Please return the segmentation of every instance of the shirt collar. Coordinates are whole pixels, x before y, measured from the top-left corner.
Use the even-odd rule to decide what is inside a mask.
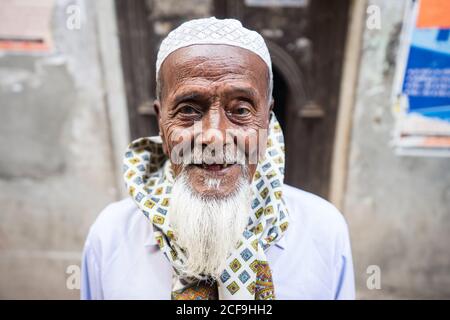
[[[149,225],[149,231],[146,239],[144,243],[145,248],[146,247],[151,246],[156,246],[158,245],[153,233],[152,227],[153,226]]]
[[[155,239],[152,236],[150,237],[145,241],[144,245],[145,247],[156,246],[157,244]]]
[[[294,215],[293,214],[289,214],[289,226],[288,228],[281,239],[275,244],[282,249],[286,249],[287,247],[287,241],[286,237],[290,234],[291,233],[288,233],[293,231],[288,231],[293,228],[293,224],[295,223]]]
[[[279,241],[274,244],[279,247],[279,248],[284,250],[286,247],[286,235],[284,235]]]

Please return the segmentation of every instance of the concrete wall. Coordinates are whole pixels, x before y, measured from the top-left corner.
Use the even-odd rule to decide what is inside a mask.
[[[371,0],[367,5],[374,4],[381,8],[381,30],[364,29],[359,75],[354,108],[347,185],[343,210],[350,227],[358,290],[358,297],[363,298],[450,298],[450,159],[444,158],[397,157],[389,145],[391,131],[394,124],[390,109],[390,97],[395,67],[395,60],[405,1]],[[381,290],[369,290],[365,284],[369,276],[366,272],[369,265],[378,265],[381,271]]]
[[[120,89],[116,77],[112,78],[107,67],[111,60],[103,59],[105,50],[114,46],[114,42],[99,38],[102,29],[114,24],[110,5],[106,5],[99,16],[95,7],[105,2],[57,0],[54,8],[51,25],[55,47],[55,53],[35,55],[0,53],[0,273],[0,298],[79,298],[79,291],[66,289],[66,269],[70,264],[80,265],[81,250],[89,227],[101,209],[110,202],[120,198],[121,192],[117,178],[120,165],[116,165],[117,151],[113,147],[111,136],[122,136],[126,141],[128,133],[126,126],[118,125],[111,131],[110,120],[123,115],[122,92],[107,92],[108,87]],[[66,26],[67,16],[66,7],[76,3],[81,9],[81,29],[69,30]],[[108,55],[117,56],[117,52],[111,51]],[[99,23],[103,19],[111,23]]]

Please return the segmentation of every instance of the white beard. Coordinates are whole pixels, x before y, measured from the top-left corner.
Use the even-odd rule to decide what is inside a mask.
[[[185,250],[187,259],[182,266],[177,266],[178,271],[185,276],[200,278],[208,276],[216,280],[225,268],[225,262],[229,255],[233,251],[248,223],[251,198],[251,190],[250,185],[245,175],[241,176],[235,191],[224,198],[210,197],[203,197],[195,192],[190,185],[187,177],[186,170],[183,170],[175,180],[171,193],[170,212],[170,222],[176,237],[176,243]],[[205,181],[206,185],[210,188],[218,188],[220,181]]]

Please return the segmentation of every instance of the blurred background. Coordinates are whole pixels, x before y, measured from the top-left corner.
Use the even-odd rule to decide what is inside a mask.
[[[350,228],[358,299],[383,299],[450,298],[450,161],[449,157],[450,55],[450,7],[447,0],[293,0],[96,0],[0,0],[0,298],[78,299],[79,295],[79,270],[82,247],[89,228],[98,214],[107,204],[126,197],[121,176],[121,160],[123,151],[130,139],[158,133],[152,103],[155,96],[155,60],[160,41],[174,28],[188,19],[211,16],[239,18],[245,26],[261,33],[267,42],[273,59],[275,110],[284,130],[287,154],[286,183],[325,197],[341,210]]]

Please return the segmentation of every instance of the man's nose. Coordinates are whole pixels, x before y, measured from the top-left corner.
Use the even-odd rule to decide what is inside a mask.
[[[212,108],[202,117],[202,123],[201,142],[203,146],[214,144],[223,145],[225,142],[226,133],[227,125],[227,121],[225,113],[222,109],[218,108]]]

